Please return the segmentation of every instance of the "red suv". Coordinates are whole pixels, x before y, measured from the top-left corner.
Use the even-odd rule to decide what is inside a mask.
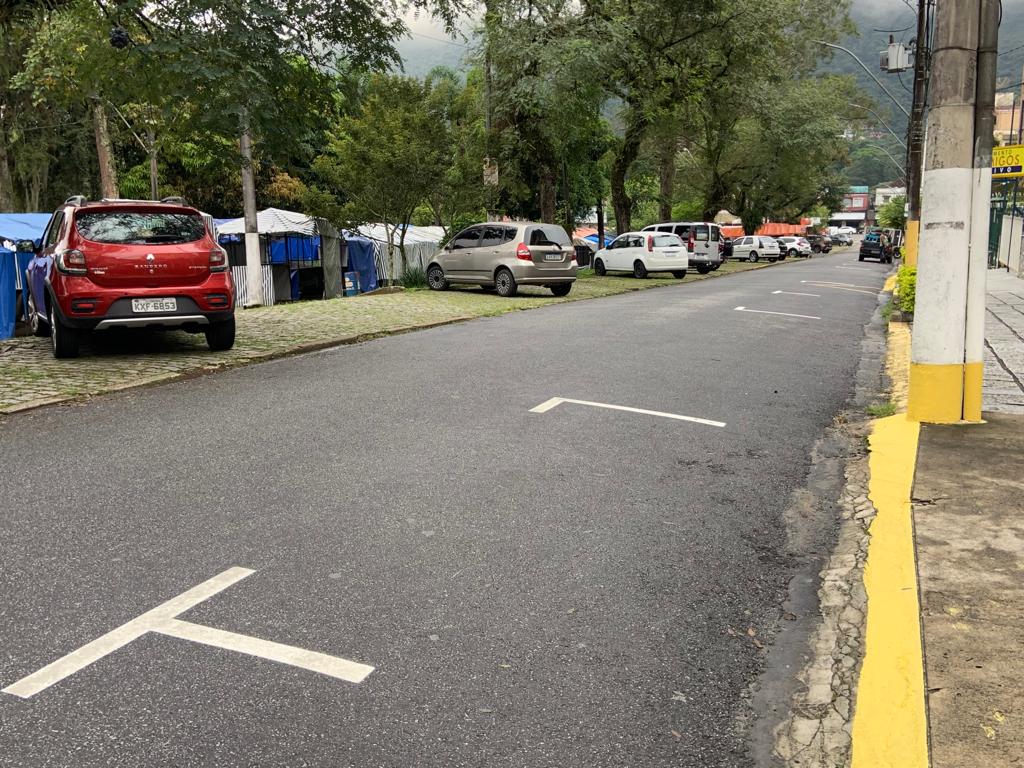
[[[226,252],[218,245],[202,214],[179,199],[169,198],[161,202],[118,200],[89,201],[73,196],[53,214],[26,274],[28,320],[36,336],[50,335],[55,358],[77,357],[83,333],[113,328],[176,328],[195,333],[204,331],[210,350],[228,350],[234,345],[234,290]]]

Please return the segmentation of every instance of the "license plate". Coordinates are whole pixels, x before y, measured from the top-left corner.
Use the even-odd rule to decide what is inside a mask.
[[[544,257],[545,261],[560,261],[563,259],[563,255],[559,252],[560,253],[546,253]]]
[[[151,313],[176,312],[176,298],[155,298],[153,299],[132,299],[132,311],[136,313]]]

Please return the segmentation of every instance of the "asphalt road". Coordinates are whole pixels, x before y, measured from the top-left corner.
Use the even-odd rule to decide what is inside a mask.
[[[760,673],[796,565],[785,553],[783,509],[808,472],[809,452],[853,390],[863,333],[888,266],[860,263],[848,252],[720,279],[535,310],[413,333],[8,418],[0,424],[0,688],[11,684],[233,566],[256,571],[180,615],[188,622],[349,659],[376,668],[359,684],[151,630],[28,698],[0,692],[0,766],[366,766],[746,766],[745,693]],[[722,421],[724,427],[566,402],[539,414],[529,410],[557,396]],[[737,306],[804,317],[736,311]]]

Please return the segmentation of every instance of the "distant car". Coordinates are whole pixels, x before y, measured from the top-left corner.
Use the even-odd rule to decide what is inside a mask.
[[[594,270],[597,275],[604,275],[610,272],[629,272],[638,278],[645,278],[651,272],[669,272],[676,278],[681,279],[685,278],[689,263],[688,252],[682,240],[676,234],[644,231],[621,234],[605,248],[596,253],[594,259]]]
[[[36,336],[50,336],[55,358],[77,357],[84,334],[115,328],[177,328],[193,333],[204,332],[210,350],[229,350],[235,341],[234,288],[226,252],[218,245],[202,214],[177,197],[158,201],[126,200],[87,201],[83,196],[70,197],[52,216],[25,275],[27,319]]]
[[[810,243],[804,238],[793,236],[784,236],[778,238],[780,248],[790,257],[810,257],[813,251]]]
[[[860,246],[858,261],[864,261],[867,259],[876,259],[881,263],[892,263],[894,256],[894,249],[888,234],[880,231],[870,231],[865,234]]]
[[[722,237],[720,225],[711,222],[664,222],[643,227],[643,232],[664,232],[678,235],[687,249],[690,266],[694,267],[701,275],[719,268],[724,260],[723,249],[719,247]]]
[[[813,253],[829,253],[832,249],[833,245],[833,241],[828,235],[813,234],[809,234],[804,237],[810,244]]]
[[[554,296],[567,296],[577,278],[578,263],[572,241],[561,226],[534,222],[486,222],[469,227],[455,235],[433,258],[426,271],[428,286],[434,290],[444,290],[452,284],[472,284],[493,288],[502,298],[515,296],[520,285],[540,285],[549,288]]]
[[[853,245],[853,238],[851,234],[845,233],[837,233],[830,235],[834,245],[851,246]]]
[[[763,258],[773,262],[778,261],[782,257],[779,243],[772,237],[752,235],[734,239],[733,244],[733,254],[734,258],[751,262],[756,262]]]

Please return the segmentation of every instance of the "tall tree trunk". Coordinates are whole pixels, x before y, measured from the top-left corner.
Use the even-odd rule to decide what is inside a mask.
[[[110,137],[106,110],[102,102],[97,98],[93,98],[92,114],[100,179],[101,198],[115,198],[119,197],[117,176]]]
[[[149,160],[151,200],[159,200],[159,192],[158,148],[156,143],[155,134],[151,127],[147,132],[147,137]]]
[[[548,166],[543,166],[540,171],[539,178],[539,201],[541,221],[547,223],[555,223],[556,211],[556,195],[555,178],[553,170]]]
[[[667,139],[660,149],[659,166],[659,220],[669,222],[672,218],[672,210],[674,198],[674,184],[676,172],[676,146],[675,137]]]
[[[6,131],[2,118],[2,112],[0,112],[0,211],[14,211],[14,190],[7,149],[8,144]]]
[[[613,209],[616,217],[616,231],[620,233],[628,231],[631,227],[632,201],[628,195],[625,185],[627,176],[638,155],[643,140],[649,126],[649,121],[637,106],[631,106],[624,138],[622,143],[618,148],[613,159],[610,182]]]

